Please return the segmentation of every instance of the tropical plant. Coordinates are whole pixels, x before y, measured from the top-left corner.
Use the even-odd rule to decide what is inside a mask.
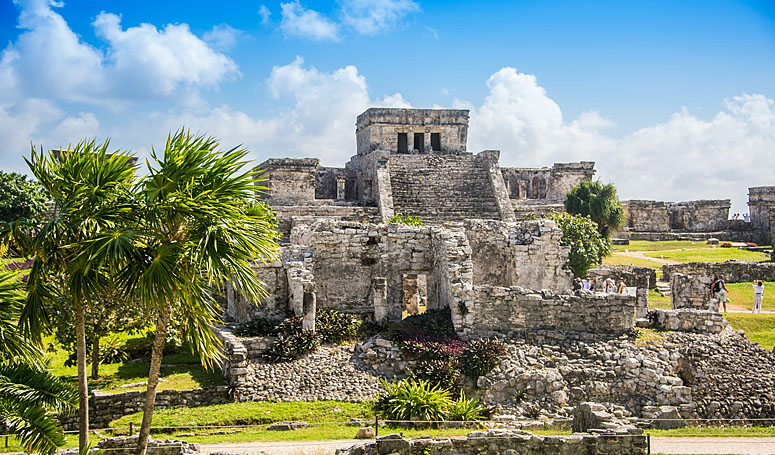
[[[556,222],[563,232],[560,244],[569,247],[569,266],[575,277],[585,277],[588,270],[600,264],[602,257],[610,253],[610,245],[607,239],[600,234],[595,223],[588,217],[563,213],[554,213],[549,217]]]
[[[598,231],[603,238],[609,239],[613,231],[623,225],[625,221],[625,212],[617,196],[616,189],[612,184],[603,185],[600,181],[583,181],[567,194],[564,203],[567,213],[588,216],[597,224]]]
[[[424,224],[420,217],[415,215],[407,214],[396,214],[388,220],[388,223],[393,223],[406,225],[411,226],[423,226]]]
[[[77,391],[41,367],[41,351],[22,336],[16,323],[21,314],[24,298],[22,290],[23,284],[16,272],[0,271],[0,343],[0,418],[5,424],[8,432],[16,436],[28,451],[35,451],[45,455],[55,454],[57,447],[63,445],[65,441],[63,430],[53,413],[68,413],[73,411],[78,401]]]
[[[341,343],[347,341],[351,341],[356,339],[363,321],[351,314],[341,312],[334,309],[325,308],[316,310],[315,325],[316,332],[320,334],[322,343],[327,344]]]
[[[162,157],[152,150],[147,177],[138,186],[137,205],[128,226],[101,236],[93,242],[85,256],[114,270],[119,284],[133,295],[155,315],[155,332],[141,427],[139,433],[137,454],[144,455],[149,437],[164,344],[173,314],[181,324],[181,334],[199,354],[203,364],[209,368],[220,354],[219,344],[210,327],[220,322],[219,307],[212,295],[222,293],[225,280],[231,281],[251,300],[257,301],[266,294],[250,265],[255,261],[271,261],[276,257],[278,248],[276,241],[278,234],[271,222],[259,215],[251,215],[245,210],[256,200],[259,178],[254,170],[242,171],[247,150],[236,148],[221,152],[216,139],[202,135],[193,135],[182,129],[168,137]]]
[[[129,155],[116,151],[108,154],[109,140],[100,145],[93,141],[84,140],[72,148],[47,154],[32,147],[29,159],[25,159],[31,171],[53,203],[53,217],[30,235],[21,222],[6,223],[2,225],[3,242],[12,244],[24,257],[34,257],[26,282],[27,298],[19,319],[19,326],[32,343],[40,345],[42,333],[50,327],[50,316],[46,308],[55,300],[61,299],[71,306],[74,318],[78,370],[79,412],[79,446],[82,451],[88,445],[88,393],[86,379],[86,358],[85,317],[87,307],[103,294],[110,281],[103,268],[93,263],[88,256],[82,254],[88,242],[97,236],[122,224],[124,218],[131,210],[131,188],[133,184],[134,169]]]
[[[276,335],[280,321],[263,317],[255,317],[247,321],[242,323],[233,331],[236,335],[244,337],[253,337],[272,336]]]
[[[385,419],[395,421],[441,421],[447,417],[451,394],[438,384],[434,385],[424,380],[406,379],[391,384],[382,378],[381,382],[384,392],[378,396],[374,404],[374,411]]]
[[[37,224],[42,221],[46,211],[46,205],[47,195],[40,185],[32,180],[28,180],[25,175],[14,172],[8,173],[0,171],[0,222],[23,222],[33,224]]]
[[[270,363],[284,362],[294,360],[306,354],[314,351],[321,344],[321,338],[319,334],[310,330],[299,330],[298,332],[288,335],[281,335],[262,355],[263,360]]]
[[[114,336],[105,340],[98,352],[92,351],[92,357],[98,357],[98,363],[118,363],[126,361],[129,357],[123,342],[118,337]]]
[[[454,421],[472,421],[484,419],[484,413],[489,409],[483,405],[480,400],[473,398],[467,398],[464,392],[462,390],[457,400],[451,401],[448,410],[448,419]]]
[[[427,381],[428,383],[438,385],[447,390],[452,391],[456,391],[460,389],[460,372],[458,360],[451,356],[439,359],[424,359],[417,362],[416,366],[412,370],[412,377],[419,380]]]
[[[499,358],[505,354],[505,348],[503,343],[496,339],[479,339],[477,340],[470,340],[459,357],[460,366],[463,373],[474,379],[487,374],[497,366]]]

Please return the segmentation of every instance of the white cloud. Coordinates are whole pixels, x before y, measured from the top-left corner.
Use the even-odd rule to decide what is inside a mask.
[[[343,22],[354,29],[358,33],[366,35],[372,35],[383,31],[394,26],[409,13],[419,11],[419,5],[411,0],[340,0],[340,4],[342,10]],[[437,36],[434,30],[433,34]]]
[[[331,21],[314,10],[304,8],[297,0],[287,3],[281,3],[281,19],[280,27],[287,36],[293,36],[320,41],[328,40],[335,41],[339,40],[337,24]]]
[[[221,25],[216,25],[209,31],[203,34],[202,39],[213,49],[223,51],[227,51],[234,47],[238,40],[242,38],[246,35],[243,31],[234,28],[226,24],[219,24]]]
[[[35,97],[72,102],[82,102],[105,105],[139,99],[165,97],[196,98],[196,91],[202,87],[214,87],[229,77],[238,75],[237,65],[226,56],[213,50],[207,43],[190,32],[186,24],[168,25],[160,30],[148,23],[122,30],[119,16],[108,13],[99,14],[93,24],[96,34],[105,40],[107,45],[104,52],[82,41],[69,27],[63,17],[51,8],[62,5],[41,0],[17,0],[20,7],[19,26],[23,31],[16,41],[3,50],[0,59],[0,101]]]
[[[266,26],[270,24],[271,16],[271,12],[265,5],[261,5],[258,11],[259,16],[261,17],[261,21],[262,25]]]

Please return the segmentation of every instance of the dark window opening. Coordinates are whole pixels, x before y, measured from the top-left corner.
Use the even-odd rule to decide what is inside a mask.
[[[414,133],[414,142],[413,146],[414,150],[416,150],[420,152],[424,152],[425,147],[424,146],[424,134],[422,133]]]
[[[431,136],[431,147],[433,151],[441,151],[440,138],[440,133],[432,133]]]
[[[408,153],[408,140],[407,133],[398,133],[398,153],[404,153],[402,154]]]

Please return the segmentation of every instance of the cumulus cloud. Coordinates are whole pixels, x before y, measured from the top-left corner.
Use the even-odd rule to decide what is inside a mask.
[[[270,24],[271,16],[271,12],[265,5],[261,5],[258,11],[259,16],[261,17],[261,21],[262,25],[266,26]]]
[[[203,34],[202,39],[213,49],[221,51],[226,51],[231,49],[236,44],[238,40],[244,37],[245,33],[226,24],[219,24],[221,25],[216,25],[209,31]]]
[[[281,4],[281,20],[280,27],[287,36],[292,36],[310,39],[320,41],[330,40],[335,41],[339,40],[338,31],[338,25],[316,11],[302,6],[298,0]]]
[[[98,15],[93,24],[96,34],[108,44],[104,51],[82,41],[69,27],[64,18],[52,9],[63,5],[42,0],[17,0],[20,9],[19,26],[23,31],[16,41],[3,50],[0,59],[0,81],[5,88],[0,88],[0,97],[5,101],[15,98],[36,97],[62,101],[104,104],[140,99],[176,96],[186,98],[201,87],[215,87],[225,79],[238,75],[237,65],[191,32],[186,24],[168,25],[160,29],[150,24],[122,29],[119,16],[104,12]],[[222,43],[227,32],[223,28],[220,33]]]
[[[419,5],[413,1],[409,0],[341,0],[340,3],[342,11],[343,22],[360,34],[371,35],[384,31],[394,26],[409,13],[419,11]]]
[[[600,179],[618,186],[622,198],[676,200],[732,198],[735,211],[744,212],[748,186],[773,185],[769,164],[775,151],[775,101],[764,96],[744,94],[724,100],[720,111],[708,120],[700,119],[684,108],[662,123],[640,129],[623,137],[612,137],[604,132],[612,122],[594,111],[586,112],[571,121],[564,119],[560,107],[539,84],[535,76],[518,72],[513,68],[502,68],[487,80],[489,93],[479,107],[468,101],[455,100],[454,107],[471,109],[469,150],[474,151],[490,148],[501,149],[501,161],[504,166],[546,166],[556,162],[587,160],[595,160]]]

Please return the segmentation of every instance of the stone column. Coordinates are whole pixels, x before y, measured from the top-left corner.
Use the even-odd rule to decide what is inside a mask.
[[[346,199],[346,176],[336,176],[336,201],[342,201]]]
[[[389,319],[389,306],[387,296],[387,279],[384,277],[373,277],[372,282],[374,317],[374,322],[377,324],[386,324]]]
[[[316,295],[311,286],[304,286],[302,307],[303,305],[302,314],[302,330],[315,331],[316,303]]]

